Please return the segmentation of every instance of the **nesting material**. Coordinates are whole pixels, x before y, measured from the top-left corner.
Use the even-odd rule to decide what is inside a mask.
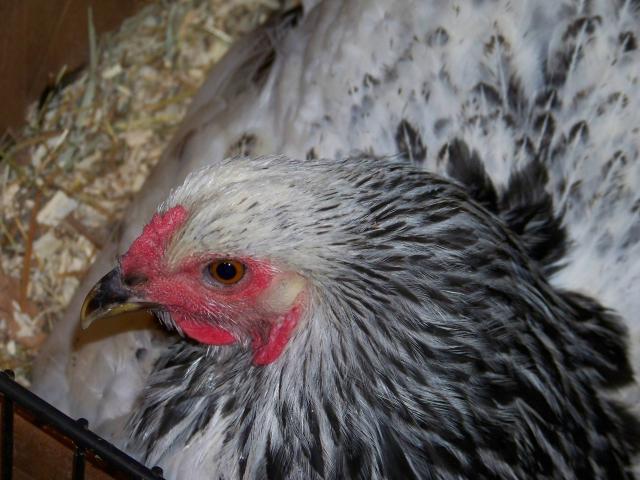
[[[0,144],[0,367],[15,369],[19,382],[26,384],[32,360],[56,319],[60,317],[103,242],[125,213],[134,193],[140,189],[182,119],[191,98],[205,78],[207,72],[222,56],[235,38],[253,29],[282,5],[272,0],[177,0],[151,5],[124,23],[119,31],[97,38],[90,23],[90,59],[88,67],[79,72],[61,71],[57,88],[30,109],[26,128],[5,137]]]

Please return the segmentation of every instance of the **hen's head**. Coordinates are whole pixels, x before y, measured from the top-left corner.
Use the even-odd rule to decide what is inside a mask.
[[[118,267],[104,277],[87,298],[83,310],[85,324],[98,317],[138,308],[151,309],[160,319],[186,336],[202,344],[221,345],[240,343],[252,348],[254,364],[269,364],[278,358],[294,333],[305,321],[320,299],[327,300],[333,285],[345,277],[343,270],[362,254],[353,248],[360,240],[364,220],[371,215],[361,197],[371,194],[370,184],[382,173],[370,169],[365,182],[358,184],[358,177],[348,174],[357,161],[359,169],[365,164],[378,161],[367,158],[348,160],[342,165],[320,161],[304,163],[282,157],[256,159],[231,159],[193,174],[170,196],[121,258]]]

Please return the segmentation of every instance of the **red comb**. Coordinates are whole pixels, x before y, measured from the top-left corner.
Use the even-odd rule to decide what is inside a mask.
[[[146,266],[154,266],[160,261],[172,236],[184,223],[188,216],[187,210],[182,205],[178,205],[161,214],[155,214],[150,221],[144,228],[142,233],[131,245],[126,254],[122,257],[121,262],[122,270],[125,275],[132,270],[135,271]]]

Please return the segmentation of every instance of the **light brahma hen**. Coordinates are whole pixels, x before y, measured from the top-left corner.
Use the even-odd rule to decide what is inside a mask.
[[[35,390],[67,412],[88,417],[95,429],[140,459],[163,467],[169,478],[337,478],[501,478],[632,479],[638,438],[636,391],[633,381],[640,307],[640,102],[638,38],[640,30],[637,1],[507,0],[463,2],[309,1],[240,42],[214,70],[192,106],[185,123],[114,241],[92,272],[92,283],[107,272],[81,303],[89,283],[50,338],[36,371]],[[125,324],[91,339],[73,338],[81,318],[89,332],[101,325]],[[152,311],[153,326],[124,321],[121,312]]]

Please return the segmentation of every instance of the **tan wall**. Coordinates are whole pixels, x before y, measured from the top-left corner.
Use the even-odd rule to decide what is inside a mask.
[[[0,0],[0,136],[8,128],[18,128],[23,122],[26,106],[41,95],[47,85],[52,83],[64,64],[71,71],[83,65],[88,57],[88,7],[92,6],[94,22],[97,32],[115,30],[125,18],[132,15],[151,0]]]

